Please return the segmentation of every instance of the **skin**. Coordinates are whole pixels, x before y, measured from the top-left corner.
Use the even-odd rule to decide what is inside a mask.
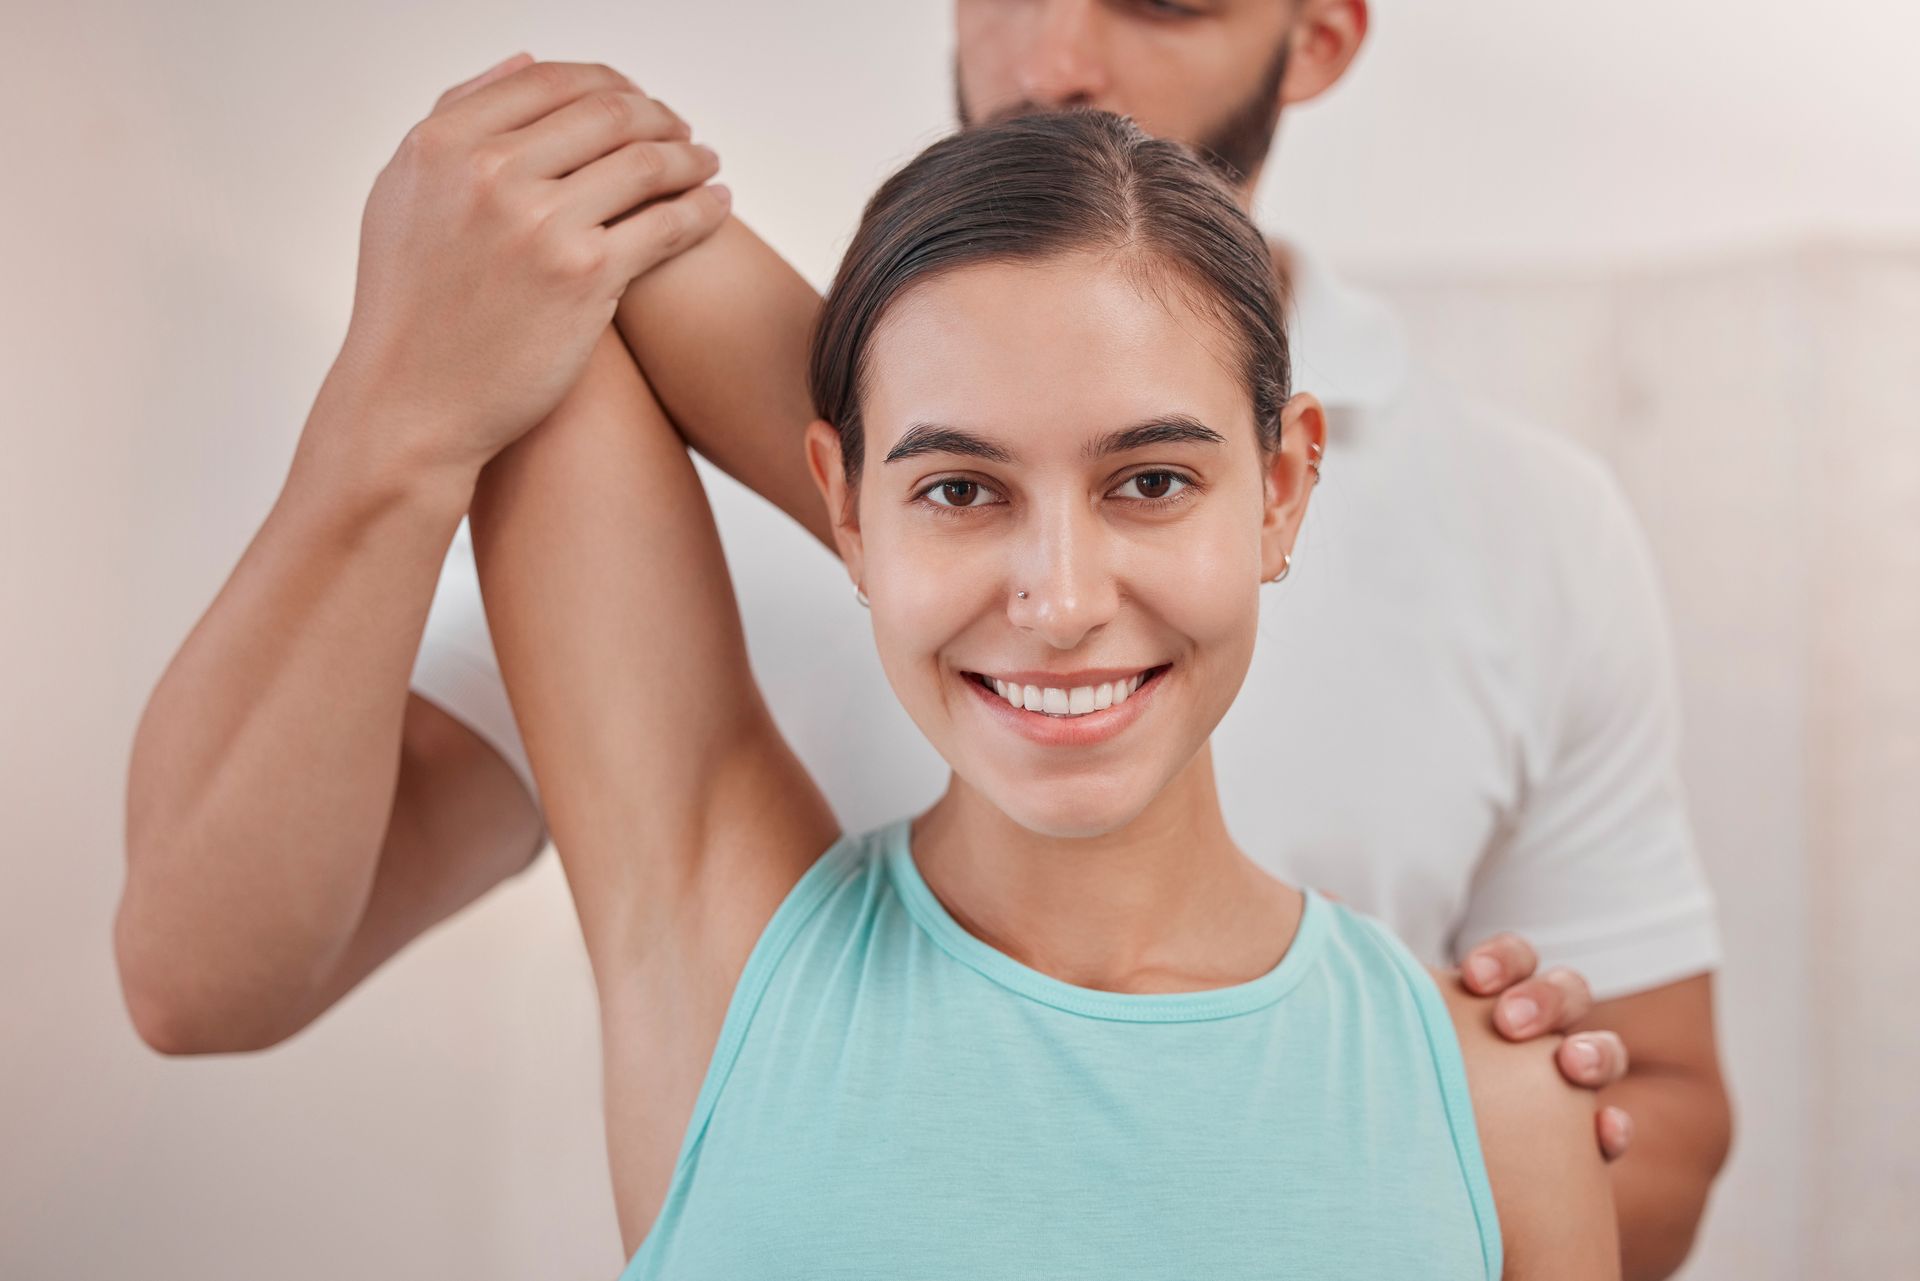
[[[307,420],[283,491],[241,560],[156,685],[134,738],[127,793],[127,877],[114,926],[115,952],[129,1015],[144,1041],[165,1053],[262,1049],[306,1025],[407,942],[527,863],[541,845],[541,820],[503,760],[469,731],[406,689],[440,564],[484,462],[550,410],[576,381],[630,279],[718,227],[728,202],[702,182],[717,163],[691,146],[684,123],[605,65],[540,63],[520,55],[446,93],[406,137],[374,185],[363,221],[358,282],[347,337]],[[609,227],[602,221],[650,196],[660,200]]]
[[[1324,441],[1324,414],[1309,394],[1287,403],[1280,451],[1262,449],[1225,340],[1178,293],[1148,289],[1109,253],[962,268],[914,286],[881,322],[872,349],[866,459],[852,489],[832,427],[810,423],[806,453],[847,567],[870,593],[876,646],[894,692],[954,771],[945,795],[912,824],[916,864],[957,920],[1012,956],[1068,982],[1126,992],[1188,991],[1249,981],[1279,962],[1300,923],[1301,894],[1257,867],[1227,836],[1213,784],[1207,738],[1241,686],[1254,649],[1260,588],[1289,555],[1310,494],[1309,448]],[[579,913],[602,1005],[609,1146],[625,1247],[631,1255],[655,1220],[733,985],[768,917],[839,827],[771,721],[751,675],[716,530],[680,440],[630,361],[610,342],[560,409],[486,468],[475,495],[473,529],[490,626]],[[1532,1047],[1512,1047],[1490,1030],[1483,1001],[1458,992],[1454,1008],[1514,1278],[1618,1277],[1606,1166],[1590,1139],[1589,1103]],[[1128,701],[1133,719],[1096,744],[1038,744],[968,682],[967,671],[1075,671],[1167,666]],[[1205,425],[1212,440],[1156,441],[1101,453],[1112,432],[1173,418]],[[888,456],[929,422],[964,431],[1000,457],[942,449]]]
[[[554,409],[559,390],[514,403],[515,378],[462,399],[476,372],[584,362],[601,300],[560,273],[494,271],[469,287],[463,309],[486,319],[445,344],[405,317],[432,312],[433,291],[456,265],[532,253],[534,237],[490,234],[487,221],[448,216],[473,199],[464,168],[446,155],[430,166],[404,145],[392,166],[408,199],[369,200],[353,326],[309,417],[285,487],[262,529],[153,692],[135,740],[128,790],[127,880],[115,926],[116,957],[131,1018],[144,1041],[165,1054],[264,1049],[300,1031],[409,942],[527,864],[545,842],[542,817],[505,762],[474,733],[405,687],[440,563],[487,460]],[[624,348],[683,437],[831,547],[836,537],[797,443],[810,417],[803,363],[818,294],[711,196],[648,206],[628,222],[677,206],[687,215],[659,242],[671,256],[626,283],[615,317]],[[1197,18],[1157,16],[1148,6],[1075,0],[964,0],[956,6],[960,92],[975,114],[1093,102],[1129,112],[1158,133],[1201,141],[1245,109],[1269,65],[1266,41],[1290,33],[1282,106],[1313,98],[1338,81],[1366,34],[1365,4],[1304,2],[1288,8],[1256,0],[1210,6]],[[1525,941],[1506,935],[1479,943],[1463,960],[1462,987],[1502,997],[1490,1023],[1505,1038],[1548,1038],[1565,1078],[1599,1091],[1596,1133],[1609,1157],[1626,1150],[1630,1112],[1641,1121],[1631,1157],[1611,1166],[1627,1276],[1665,1277],[1684,1259],[1732,1130],[1712,1026],[1710,974],[1596,1005],[1577,974],[1538,968]],[[553,81],[549,116],[582,96],[629,91],[632,82],[604,65],[538,64]],[[605,155],[632,139],[685,142],[678,116],[639,105],[625,129],[597,135]],[[494,93],[529,61],[521,55],[441,96],[431,120],[467,96]],[[488,136],[471,123],[441,130],[444,150],[470,156]],[[539,195],[542,175],[505,165],[501,195]],[[569,128],[589,131],[591,114],[574,112]]]
[[[914,291],[892,308],[873,346],[868,455],[857,496],[847,490],[837,435],[820,422],[808,429],[808,453],[849,572],[868,592],[881,663],[905,708],[955,772],[947,794],[919,821],[917,852],[924,877],[1003,950],[1020,957],[1036,946],[1086,986],[1129,984],[1141,969],[1179,974],[1263,973],[1299,915],[1299,900],[1233,846],[1217,803],[1206,740],[1237,692],[1253,655],[1261,581],[1278,573],[1306,510],[1309,442],[1324,442],[1323,412],[1309,395],[1296,396],[1283,414],[1283,450],[1262,459],[1246,392],[1227,372],[1233,362],[1190,316],[1146,305],[1124,271],[1097,255],[1048,263],[973,267]],[[1167,664],[1151,689],[1151,725],[1082,749],[1035,744],[1008,734],[998,709],[964,673],[1136,672]],[[1085,458],[1084,445],[1110,431],[1180,417],[1216,436]],[[939,451],[886,460],[903,428],[922,422],[964,432],[1007,458],[996,461]],[[1096,681],[1063,675],[1048,683],[1064,688]],[[1146,498],[1143,479],[1167,492]]]

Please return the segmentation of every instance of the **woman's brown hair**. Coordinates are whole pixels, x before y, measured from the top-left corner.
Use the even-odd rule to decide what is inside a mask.
[[[1289,358],[1280,295],[1266,243],[1225,184],[1184,145],[1149,136],[1129,119],[1104,111],[1077,109],[1030,115],[967,129],[931,145],[885,182],[871,199],[828,293],[813,336],[809,373],[815,412],[838,430],[848,483],[857,486],[863,455],[861,408],[868,348],[889,306],[914,284],[966,264],[1042,258],[1077,251],[1109,251],[1138,273],[1143,286],[1170,283],[1232,338],[1248,386],[1261,445],[1278,449],[1280,411],[1289,393]]]

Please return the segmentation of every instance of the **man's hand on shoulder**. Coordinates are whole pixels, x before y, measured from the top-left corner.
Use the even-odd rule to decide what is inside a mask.
[[[1594,1001],[1584,976],[1562,966],[1538,974],[1538,956],[1529,943],[1512,933],[1501,933],[1479,943],[1467,953],[1451,984],[1467,994],[1493,998],[1491,1027],[1511,1042],[1527,1042],[1551,1036],[1556,1038],[1553,1054],[1558,1070],[1567,1082],[1589,1091],[1598,1091],[1626,1077],[1629,1064],[1627,1049],[1617,1034],[1602,1030],[1583,1030],[1559,1040],[1588,1016]],[[1632,1119],[1623,1108],[1608,1106],[1597,1109],[1594,1126],[1601,1152],[1611,1162],[1626,1152],[1632,1140]]]

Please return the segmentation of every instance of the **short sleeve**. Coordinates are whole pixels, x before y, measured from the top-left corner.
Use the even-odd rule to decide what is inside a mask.
[[[1670,632],[1650,548],[1613,476],[1596,460],[1587,460],[1597,486],[1561,511],[1579,522],[1562,545],[1563,616],[1547,628],[1545,650],[1555,655],[1518,805],[1477,869],[1465,918],[1455,937],[1455,957],[1485,937],[1507,929],[1527,939],[1539,953],[1542,966],[1565,965],[1581,973],[1601,1001],[1653,988],[1717,968],[1721,956],[1714,900],[1698,856],[1679,776],[1680,715]]]
[[[441,572],[410,681],[412,689],[476,732],[510,764],[537,805],[538,795],[529,760],[511,709],[486,621],[468,521],[463,518],[451,543]]]

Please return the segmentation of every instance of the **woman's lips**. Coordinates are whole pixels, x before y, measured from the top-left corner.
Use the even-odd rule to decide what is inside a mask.
[[[1112,739],[1145,714],[1172,666],[1163,665],[1148,669],[1138,687],[1123,701],[1099,710],[1076,715],[1062,715],[1013,707],[1006,697],[984,684],[978,674],[968,673],[959,677],[996,721],[1033,742],[1046,746],[1086,746]]]

